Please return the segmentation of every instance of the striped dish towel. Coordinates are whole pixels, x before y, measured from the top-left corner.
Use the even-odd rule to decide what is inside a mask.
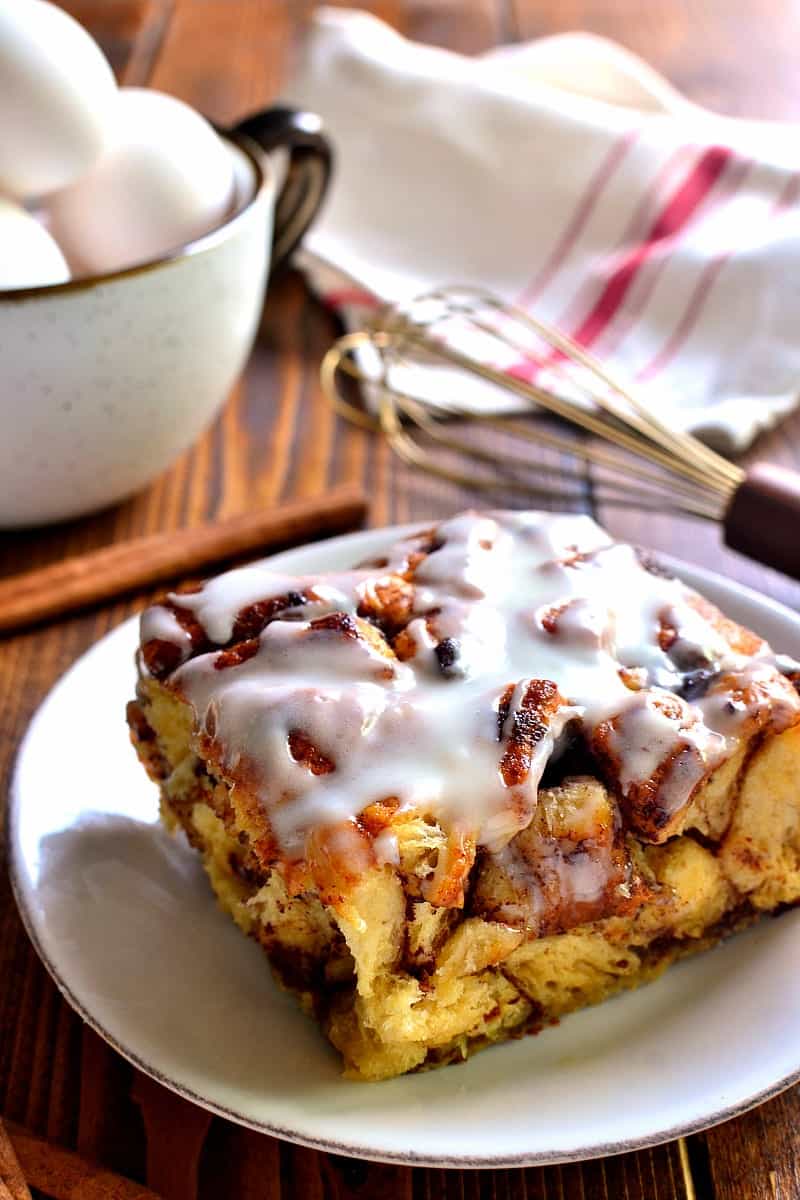
[[[320,9],[287,98],[321,114],[338,151],[338,170],[325,212],[306,240],[300,258],[315,290],[355,328],[378,302],[407,300],[434,286],[454,283],[483,286],[561,328],[634,381],[648,385],[648,394],[663,416],[726,452],[739,451],[795,407],[800,399],[800,138],[792,125],[725,119],[691,104],[639,59],[604,39],[574,33],[495,51],[476,59],[408,41],[372,16],[354,10]],[[477,382],[464,390],[464,405],[493,409],[509,403]]]

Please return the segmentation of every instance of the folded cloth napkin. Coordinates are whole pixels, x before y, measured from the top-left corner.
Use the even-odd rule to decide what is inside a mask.
[[[410,42],[370,14],[323,8],[317,14],[287,99],[319,112],[329,129],[338,153],[338,170],[324,214],[307,237],[300,257],[313,286],[354,328],[378,301],[406,301],[434,286],[454,283],[483,286],[564,330],[632,381],[644,384],[662,416],[729,453],[742,449],[800,402],[800,140],[793,126],[720,117],[688,102],[643,62],[609,41],[585,34],[569,34],[502,49],[474,58]],[[472,387],[466,403],[493,408],[503,403],[495,390],[480,398]]]

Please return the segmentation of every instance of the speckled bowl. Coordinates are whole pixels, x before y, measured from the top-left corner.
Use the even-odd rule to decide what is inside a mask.
[[[226,139],[236,164],[238,204],[226,223],[200,239],[155,261],[103,276],[0,294],[0,527],[25,526],[67,519],[106,506],[135,492],[165,468],[198,436],[220,407],[243,366],[254,339],[271,262],[284,259],[314,215],[324,193],[330,168],[330,151],[313,115],[275,108],[242,124],[239,135]],[[282,187],[277,189],[264,149],[283,145],[291,151],[290,169]],[[277,204],[276,239],[272,250],[272,228]]]

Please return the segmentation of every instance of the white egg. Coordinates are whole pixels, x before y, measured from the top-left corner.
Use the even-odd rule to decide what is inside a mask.
[[[0,190],[17,197],[41,195],[65,186],[89,168],[106,145],[112,129],[117,88],[111,68],[96,43],[72,17],[46,0],[0,0]]]
[[[0,197],[0,289],[14,289],[61,283],[70,278],[70,273],[64,257],[55,240],[41,224],[23,208],[10,200]]]
[[[130,88],[119,90],[116,139],[110,148],[88,173],[67,188],[51,197],[48,205],[52,229],[73,268],[98,274],[145,262],[180,247],[218,226],[231,211],[234,197],[234,158],[207,121],[183,102],[156,91]]]

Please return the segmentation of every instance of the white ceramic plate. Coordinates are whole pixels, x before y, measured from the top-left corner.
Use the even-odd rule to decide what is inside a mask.
[[[778,1092],[800,1077],[800,1007],[797,1002],[797,963],[800,959],[800,910],[769,920],[713,951],[677,965],[656,983],[571,1016],[539,1035],[484,1051],[465,1064],[367,1086],[341,1079],[337,1059],[315,1027],[273,983],[263,953],[218,910],[198,862],[183,840],[169,836],[157,823],[157,796],[128,743],[123,707],[133,693],[137,623],[129,620],[104,639],[74,665],[39,708],[20,750],[12,792],[10,838],[13,883],[23,919],[42,959],[71,1004],[114,1048],[175,1091],[238,1122],[311,1146],[378,1160],[446,1166],[509,1166],[587,1158],[663,1141],[722,1120]],[[692,567],[679,565],[681,576],[784,651],[800,657],[800,617],[752,592]],[[273,558],[281,570],[305,572],[342,567],[376,553],[387,531],[369,531],[290,551]]]

